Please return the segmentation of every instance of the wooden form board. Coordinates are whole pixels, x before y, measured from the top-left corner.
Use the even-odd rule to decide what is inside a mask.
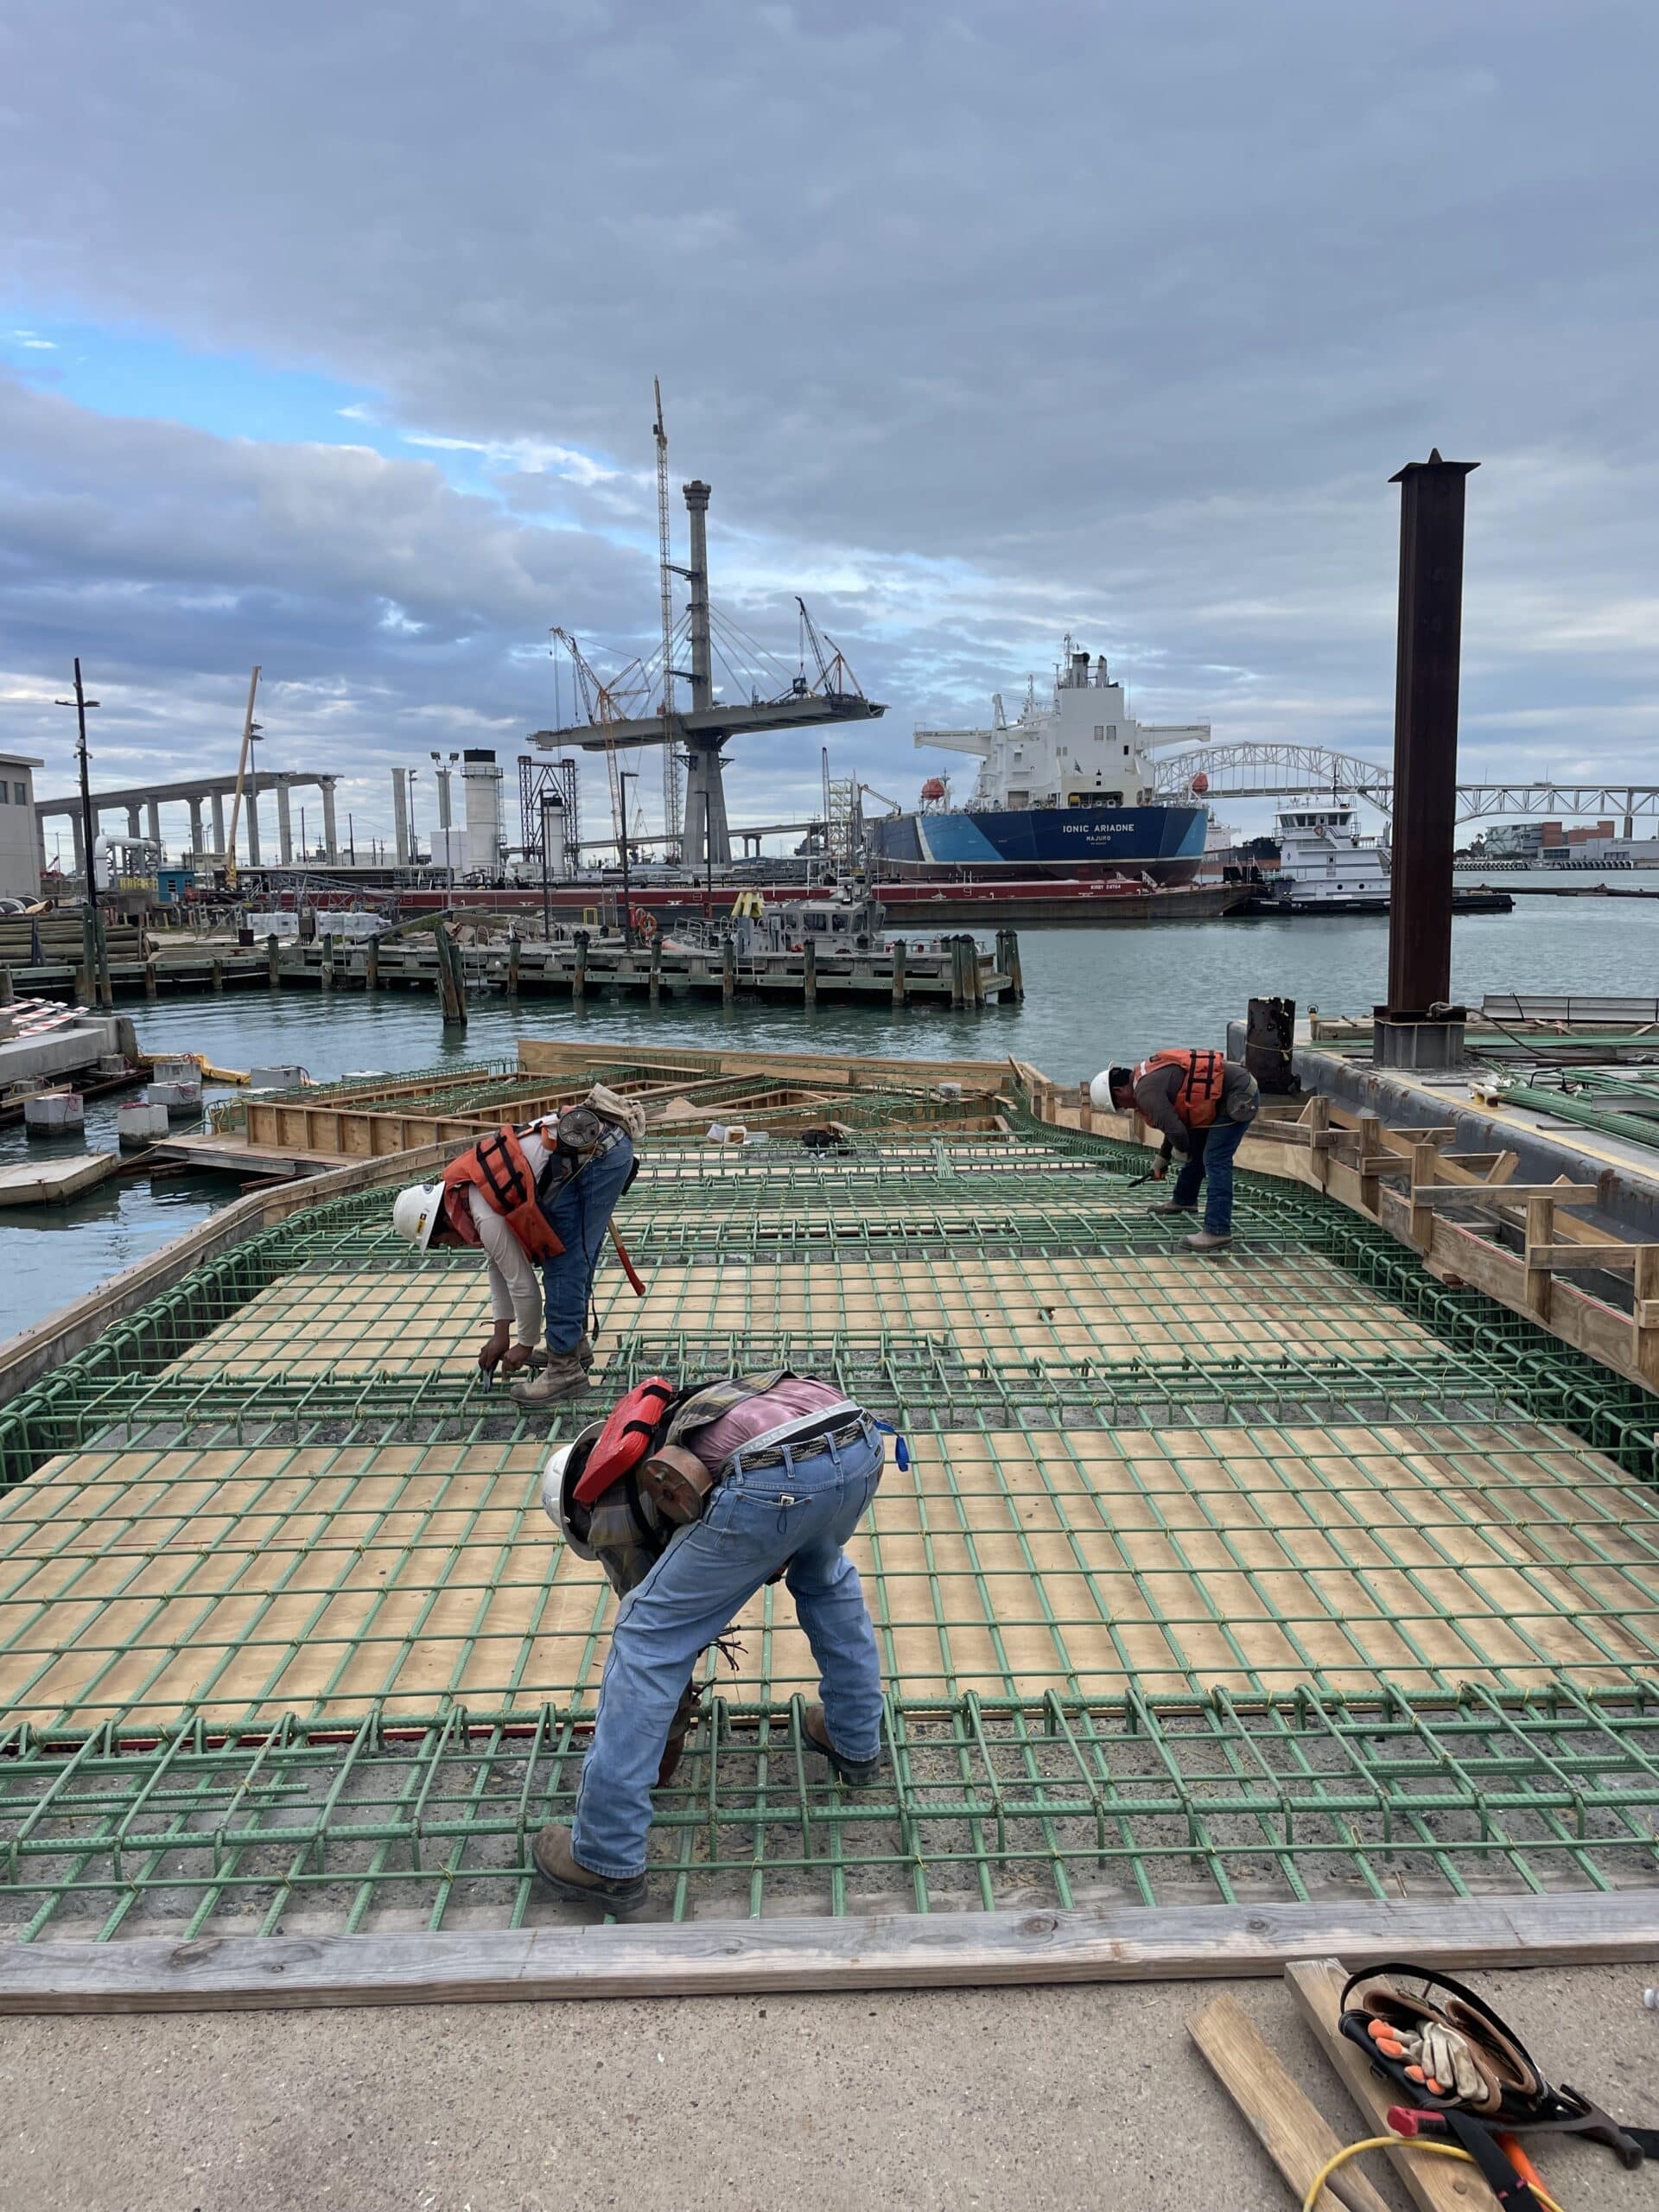
[[[945,1337],[967,1357],[1128,1360],[1195,1351],[1239,1357],[1378,1355],[1436,1349],[1425,1329],[1326,1261],[1305,1255],[1292,1274],[1276,1258],[1241,1255],[1204,1276],[1202,1300],[1194,1300],[1191,1262],[1168,1254],[1115,1254],[1108,1265],[1093,1257],[921,1257],[910,1261],[840,1254],[832,1264],[750,1259],[653,1266],[635,1249],[648,1294],[640,1301],[615,1268],[602,1268],[594,1285],[601,1314],[600,1370],[622,1336],[728,1332],[759,1338],[775,1332]],[[410,1270],[320,1268],[286,1275],[181,1355],[169,1371],[184,1374],[211,1368],[241,1375],[297,1378],[327,1373],[465,1371],[490,1320],[482,1262]]]
[[[1244,1694],[1295,1690],[1446,1692],[1463,1684],[1624,1686],[1659,1667],[1659,1497],[1550,1431],[1459,1429],[988,1432],[912,1436],[909,1472],[891,1466],[851,1551],[865,1580],[889,1689],[897,1696],[1182,1694],[1217,1687]],[[590,1708],[606,1648],[612,1601],[598,1568],[564,1552],[537,1499],[542,1446],[473,1443],[81,1453],[0,1497],[0,1705],[15,1718],[79,1728],[111,1715],[163,1720],[191,1706],[217,1715],[360,1712],[374,1698],[413,1713],[454,1696],[480,1710],[547,1699]],[[786,1592],[772,1587],[740,1616],[741,1669],[719,1679],[733,1695],[783,1700],[818,1679]]]
[[[1027,1985],[1278,1975],[1300,1957],[1338,1950],[1352,1967],[1400,1955],[1453,1970],[1511,1965],[1613,1961],[1659,1957],[1659,1903],[1649,1896],[1461,1900],[1452,1906],[1394,1904],[1124,1907],[760,1919],[458,1933],[38,1942],[0,1948],[0,2014],[302,2008],[309,2006]]]

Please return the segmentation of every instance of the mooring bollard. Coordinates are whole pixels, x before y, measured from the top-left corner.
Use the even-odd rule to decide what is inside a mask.
[[[892,975],[892,1003],[896,1007],[902,1007],[907,1002],[907,987],[906,969],[906,944],[902,938],[893,941],[890,948],[893,963]]]

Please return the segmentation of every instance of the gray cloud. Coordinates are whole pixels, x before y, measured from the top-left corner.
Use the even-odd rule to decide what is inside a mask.
[[[1395,467],[1435,443],[1484,462],[1471,488],[1465,729],[1471,763],[1659,770],[1653,141],[1648,111],[1659,31],[1642,7],[1532,3],[1026,8],[980,0],[950,11],[713,4],[537,8],[459,0],[253,10],[16,1],[0,26],[0,202],[17,213],[0,246],[20,328],[67,306],[329,374],[383,395],[384,414],[418,435],[499,448],[502,504],[456,494],[430,461],[241,445],[7,396],[6,559],[0,582],[12,682],[51,681],[78,644],[152,700],[143,742],[161,757],[175,710],[220,716],[249,658],[283,664],[299,736],[394,753],[441,721],[513,730],[546,717],[545,625],[562,618],[620,650],[651,626],[648,379],[667,381],[676,461],[711,478],[724,596],[784,641],[794,581],[894,712],[844,753],[883,789],[914,790],[911,723],[961,717],[1046,665],[1068,622],[1128,668],[1148,718],[1211,718],[1220,733],[1381,745],[1389,720]],[[802,740],[745,767],[758,809],[810,793],[817,751]],[[633,473],[608,487],[512,472],[524,440],[579,450]],[[61,95],[74,85],[79,135],[66,161]]]

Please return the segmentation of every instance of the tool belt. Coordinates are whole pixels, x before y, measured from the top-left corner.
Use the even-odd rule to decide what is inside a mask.
[[[1339,2031],[1364,2051],[1371,2064],[1402,2091],[1421,2133],[1445,2135],[1468,2152],[1510,2212],[1539,2212],[1536,2196],[1518,2177],[1493,2136],[1557,2132],[1580,2135],[1611,2147],[1627,2168],[1659,2158],[1659,2130],[1623,2126],[1570,2084],[1551,2085],[1514,2031],[1478,1993],[1451,1976],[1406,1962],[1389,1962],[1351,1976],[1340,1999]],[[1420,2055],[1452,2049],[1462,2086],[1427,2071]],[[1416,1984],[1422,1993],[1407,1993],[1385,1976]]]
[[[850,1418],[833,1417],[839,1424],[825,1432],[823,1428],[804,1430],[800,1433],[756,1447],[741,1446],[721,1469],[716,1479],[722,1479],[727,1471],[740,1465],[745,1472],[779,1465],[834,1448],[843,1448],[875,1435],[874,1426],[867,1414],[860,1413]]]

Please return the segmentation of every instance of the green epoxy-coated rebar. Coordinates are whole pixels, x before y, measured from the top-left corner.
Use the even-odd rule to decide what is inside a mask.
[[[1436,1283],[1396,1243],[1311,1192],[1243,1175],[1236,1255],[1199,1276],[1128,1187],[1140,1154],[1038,1122],[1009,1097],[1009,1140],[950,1126],[919,1132],[917,1086],[855,1098],[845,1153],[713,1152],[694,1129],[652,1145],[626,1230],[651,1292],[639,1307],[607,1275],[595,1387],[551,1424],[568,1434],[639,1375],[787,1362],[825,1372],[909,1433],[912,1471],[890,1468],[860,1551],[888,1686],[888,1778],[861,1796],[831,1785],[799,1731],[814,1675],[786,1600],[768,1591],[745,1621],[741,1674],[710,1668],[706,1713],[652,1831],[658,1909],[671,1916],[1001,1903],[1457,1895],[1659,1880],[1659,1520],[1654,1399],[1475,1294]],[[471,1255],[414,1262],[372,1192],[307,1212],[220,1255],[0,1411],[0,1920],[15,1936],[531,1923],[559,1916],[527,1871],[529,1835],[570,1808],[605,1655],[611,1600],[594,1570],[566,1558],[536,1498],[549,1425],[483,1383],[471,1361],[483,1289]],[[489,1069],[445,1077],[441,1111],[491,1111]],[[680,1085],[699,1110],[756,1090],[689,1066]],[[663,1082],[662,1066],[621,1065],[613,1079]]]

